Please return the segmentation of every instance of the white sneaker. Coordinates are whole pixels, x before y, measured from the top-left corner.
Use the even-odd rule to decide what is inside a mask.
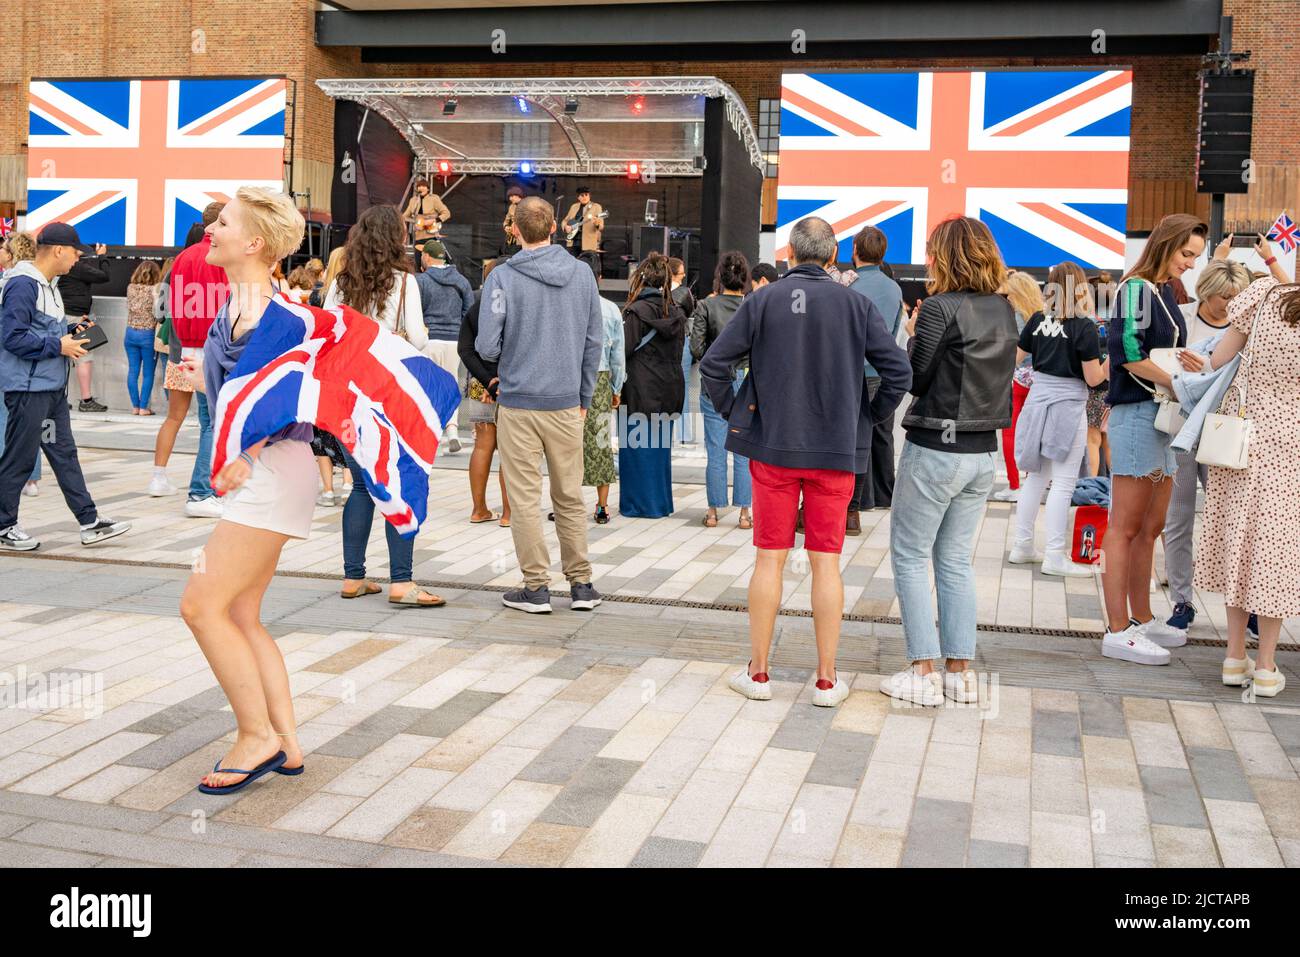
[[[943,681],[939,673],[934,671],[926,675],[920,675],[914,665],[905,670],[882,679],[880,687],[881,692],[891,697],[925,706],[938,706],[944,703]]]
[[[1253,671],[1252,688],[1256,697],[1274,697],[1284,690],[1286,682],[1285,675],[1275,666],[1274,670],[1257,669]]]
[[[1094,573],[1094,566],[1076,564],[1063,554],[1046,555],[1040,571],[1045,575],[1064,577],[1091,578]]]
[[[943,692],[946,697],[961,704],[978,703],[978,683],[976,673],[970,668],[962,672],[945,672],[943,680]]]
[[[322,491],[318,496],[316,500],[316,505],[324,507],[335,507],[338,503],[335,493]]]
[[[1131,625],[1120,633],[1106,632],[1102,642],[1102,654],[1106,657],[1115,658],[1145,665],[1167,665],[1170,661],[1170,652],[1144,636],[1140,629]]]
[[[184,509],[186,517],[222,518],[224,506],[220,500],[214,496],[198,500],[187,500]]]
[[[766,701],[771,699],[772,695],[771,684],[766,672],[761,672],[751,676],[749,672],[749,663],[729,679],[728,686],[733,690],[752,700]]]
[[[148,488],[148,494],[153,497],[162,497],[176,493],[177,489],[168,480],[165,475],[155,475],[150,481]]]
[[[1028,564],[1041,563],[1044,559],[1044,553],[1033,550],[1032,546],[1024,547],[1018,544],[1012,547],[1008,556],[1008,562],[1014,564]]]
[[[835,707],[848,697],[850,689],[847,683],[836,674],[834,683],[828,687],[822,688],[823,683],[831,684],[824,679],[820,679],[815,683],[812,698],[812,705],[820,707]]]
[[[37,497],[39,494],[39,484],[35,481],[28,481],[25,485],[21,494],[31,497]]]
[[[1243,686],[1255,671],[1255,661],[1248,656],[1238,659],[1229,657],[1224,659],[1221,672],[1223,686]]]
[[[0,550],[24,551],[33,550],[39,547],[40,543],[29,535],[20,527],[16,525],[10,528],[0,532]]]
[[[1130,624],[1139,630],[1148,639],[1157,645],[1167,648],[1181,647],[1187,643],[1187,631],[1183,629],[1178,629],[1154,618],[1144,623],[1138,623],[1130,618]]]
[[[991,501],[1006,502],[1017,502],[1020,491],[1007,488],[994,493],[990,497]]]

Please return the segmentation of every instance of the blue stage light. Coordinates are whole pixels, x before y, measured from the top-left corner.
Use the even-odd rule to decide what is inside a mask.
[[[517,96],[516,101],[519,108],[520,112],[525,114],[529,112],[529,105],[527,100],[522,96]]]
[[[533,175],[534,169],[533,164],[529,161],[520,161],[519,168],[520,175],[529,176]]]

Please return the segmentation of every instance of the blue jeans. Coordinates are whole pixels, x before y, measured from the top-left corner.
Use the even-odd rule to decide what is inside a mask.
[[[690,349],[689,334],[684,344],[682,363],[685,385],[682,412],[682,419],[683,425],[681,441],[686,442],[695,442],[694,423],[689,411],[689,404],[691,373],[693,358]],[[700,395],[703,396],[703,388]]]
[[[375,506],[366,486],[363,472],[354,459],[344,450],[344,458],[352,476],[352,488],[344,508],[342,520],[344,571],[345,579],[357,581],[364,579],[366,574],[366,550],[373,522]],[[389,555],[390,581],[396,583],[412,582],[414,536],[404,539],[388,521],[384,520]]]
[[[157,357],[154,347],[154,334],[150,330],[131,328],[126,328],[124,345],[128,361],[127,387],[133,409],[143,409],[148,408],[152,393]]]
[[[212,424],[205,394],[197,391],[195,395],[198,405],[198,415],[200,426],[199,444],[194,465],[188,494],[191,501],[197,501],[214,496],[210,483],[211,459],[213,440]]]
[[[977,594],[972,560],[977,534],[994,478],[996,452],[967,454],[936,451],[906,441],[899,464],[892,503],[890,550],[909,661],[944,658],[972,660],[976,645]],[[933,559],[938,606],[938,630],[935,625],[928,570]]]
[[[4,393],[0,391],[0,456],[3,455],[5,444],[5,432],[7,425],[8,413],[4,398]],[[34,482],[39,481],[41,477],[41,456],[38,448],[33,470],[28,480]]]
[[[729,454],[733,462],[734,504],[740,507],[749,507],[752,502],[752,487],[749,469],[749,461],[746,457],[727,452],[725,446],[728,424],[716,411],[706,390],[701,387],[700,396],[700,410],[703,419],[705,443],[707,456],[706,475],[706,493],[708,506],[713,509],[728,506],[727,461]],[[733,383],[733,393],[738,391],[744,377],[737,373]]]

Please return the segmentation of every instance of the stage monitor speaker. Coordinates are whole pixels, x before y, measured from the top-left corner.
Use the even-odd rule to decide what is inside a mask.
[[[1197,187],[1197,193],[1247,193],[1249,188],[1249,179],[1246,174],[1250,161],[1254,71],[1239,70],[1226,73],[1205,72],[1201,76]]]
[[[664,226],[651,226],[641,225],[636,228],[633,253],[637,261],[644,259],[651,251],[658,251],[667,257],[669,248],[669,229]]]

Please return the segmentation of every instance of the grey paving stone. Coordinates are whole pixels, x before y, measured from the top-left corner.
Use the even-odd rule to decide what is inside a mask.
[[[111,805],[104,805],[47,796],[0,790],[0,812],[39,820],[72,822],[99,828],[140,833],[149,831],[163,823],[167,818],[167,814]]]
[[[962,867],[965,861],[969,840],[972,810],[970,803],[924,798],[918,798],[915,803],[900,866],[909,867]]]
[[[195,706],[188,702],[182,702],[162,709],[131,725],[124,730],[132,732],[165,736],[173,733],[193,723],[209,713],[209,709],[203,709]]]
[[[536,819],[542,822],[590,828],[641,766],[639,762],[605,758],[593,758],[573,778]]]
[[[875,740],[875,736],[856,732],[829,730],[805,778],[806,783],[846,787],[856,790],[862,781]]]
[[[514,866],[497,861],[466,858],[453,855],[408,848],[399,848],[388,847],[368,866],[378,868],[400,867],[407,868],[477,868],[481,867],[504,868]]]
[[[389,705],[369,716],[351,728],[349,732],[386,741],[398,734],[404,732],[417,721],[428,716],[429,710],[395,705]]]
[[[439,738],[447,736],[501,698],[501,694],[465,689],[432,711],[424,710],[403,729],[408,733]]]
[[[1077,757],[1082,756],[1079,728],[1079,719],[1074,712],[1035,710],[1033,714],[1032,724],[1033,752],[1039,753]]]
[[[40,821],[12,836],[14,841],[97,855],[121,857],[158,864],[198,867],[232,867],[242,853],[233,848],[187,841],[167,839],[145,834],[133,834],[55,821]]]
[[[1188,747],[1186,751],[1193,777],[1202,798],[1238,801],[1254,803],[1256,799],[1237,754],[1232,750],[1197,747]]]
[[[802,700],[793,705],[769,742],[768,747],[817,752],[826,738],[837,709],[813,707]]]
[[[272,830],[208,820],[202,834],[193,834],[191,819],[176,817],[151,832],[154,836],[217,846],[324,861],[328,863],[361,866],[371,863],[381,852],[380,846],[371,843],[303,833]]]
[[[1023,845],[972,839],[969,844],[968,855],[968,867],[995,867],[1000,868],[1027,867],[1029,863],[1029,848]]]
[[[1264,716],[1275,736],[1289,757],[1300,757],[1300,714],[1295,715],[1265,712]]]
[[[557,660],[541,673],[540,677],[566,679],[576,679],[586,672],[590,667],[600,660],[600,656],[592,653],[568,653]]]
[[[315,748],[315,752],[323,755],[359,759],[380,747],[387,738],[358,734],[348,731],[335,737]]]
[[[56,848],[21,843],[16,841],[0,840],[0,859],[5,867],[87,867],[94,866],[102,859],[94,855]]]
[[[47,624],[75,616],[81,613],[79,609],[63,607],[53,607],[42,611],[32,613],[13,620],[34,625]]]
[[[332,862],[311,860],[264,853],[250,853],[240,858],[236,866],[241,867],[274,869],[291,868],[332,868],[340,866]]]
[[[1208,828],[1204,807],[1189,770],[1139,765],[1139,772],[1146,797],[1151,823],[1188,827]]]
[[[32,823],[34,819],[10,814],[0,813],[0,838],[7,837],[15,832]]]
[[[117,763],[159,770],[164,769],[237,728],[233,712],[211,712],[120,759]]]
[[[673,867],[690,868],[696,866],[707,846],[705,843],[652,836],[640,848],[629,866],[639,868],[666,868]]]
[[[1096,694],[1079,694],[1079,719],[1083,735],[1122,738],[1128,737],[1127,728],[1120,700],[1117,696]]]
[[[613,730],[584,727],[569,727],[517,775],[518,780],[552,784],[566,784],[596,755],[615,734]]]

